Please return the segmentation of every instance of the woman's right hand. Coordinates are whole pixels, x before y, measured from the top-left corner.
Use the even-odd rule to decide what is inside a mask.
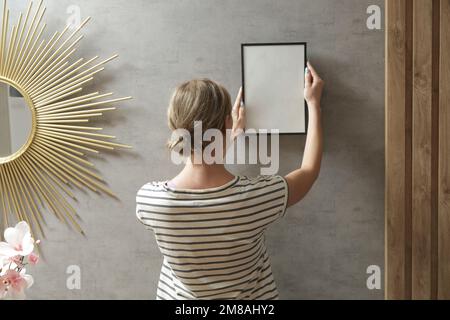
[[[312,65],[308,62],[308,67],[305,71],[305,84],[304,95],[307,103],[309,107],[315,107],[319,108],[320,106],[322,94],[324,86],[324,82],[320,77]]]

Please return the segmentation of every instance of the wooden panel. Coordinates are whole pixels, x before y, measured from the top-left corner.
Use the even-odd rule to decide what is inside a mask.
[[[431,299],[431,265],[432,258],[431,241],[432,209],[431,201],[432,171],[432,54],[433,2],[429,0],[414,0],[413,45],[413,91],[412,148],[412,276],[412,299]]]
[[[440,299],[450,299],[450,92],[449,88],[450,80],[450,0],[441,0],[441,15],[440,20],[441,24],[440,41],[441,52],[440,57],[440,88],[439,95],[440,99],[439,108],[439,119],[440,121],[439,136],[439,219],[438,231],[439,247],[439,264],[438,269],[439,283],[438,294]]]
[[[431,178],[432,182],[431,187],[431,265],[431,299],[438,299],[438,200],[439,178],[439,88],[440,48],[440,0],[432,0],[433,4],[432,47],[432,157]]]
[[[387,18],[386,73],[386,298],[391,299],[450,299],[450,88],[450,0],[386,0]]]
[[[412,299],[412,169],[412,151],[413,145],[412,141],[413,103],[413,24],[414,20],[413,9],[413,1],[407,0],[405,11],[406,18],[405,37],[405,44],[406,48],[405,57],[405,261],[405,277],[406,281],[405,286],[405,299]]]
[[[401,299],[406,297],[406,289],[407,281],[405,275],[405,267],[407,263],[406,251],[405,204],[405,169],[406,151],[405,147],[406,117],[405,111],[406,99],[405,89],[406,85],[406,0],[386,0],[387,31],[386,40],[386,274],[385,281],[386,299]]]

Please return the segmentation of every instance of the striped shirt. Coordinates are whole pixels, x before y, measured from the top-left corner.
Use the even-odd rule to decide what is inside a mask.
[[[164,257],[156,296],[156,300],[208,300],[219,299],[260,300],[279,299],[278,294],[265,244],[265,231],[269,225],[285,215],[288,196],[288,185],[282,176],[260,176],[253,178],[236,176],[234,180],[221,187],[201,190],[172,189],[167,182],[157,182],[149,183],[142,187],[137,196],[137,217],[147,228],[153,231],[160,250]]]

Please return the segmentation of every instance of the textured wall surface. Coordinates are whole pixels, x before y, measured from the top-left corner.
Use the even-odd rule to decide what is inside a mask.
[[[81,217],[86,234],[85,238],[61,225],[49,214],[47,220],[48,237],[43,240],[45,262],[30,270],[37,280],[30,294],[30,298],[95,299],[154,299],[162,259],[151,233],[145,230],[135,219],[135,193],[146,181],[171,178],[180,169],[171,164],[165,145],[169,132],[166,126],[166,107],[172,88],[181,81],[195,77],[209,77],[225,84],[234,96],[240,84],[240,42],[257,42],[308,41],[310,58],[327,82],[327,90],[323,101],[326,148],[322,174],[315,188],[302,203],[289,210],[285,220],[274,225],[268,233],[267,244],[272,255],[274,273],[282,298],[287,299],[378,299],[383,297],[383,290],[369,291],[366,286],[366,268],[370,265],[384,265],[384,31],[369,31],[366,26],[366,8],[372,4],[384,5],[382,0],[189,0],[132,0],[128,1],[46,0],[48,33],[63,29],[68,17],[67,8],[71,5],[79,5],[83,17],[92,16],[78,54],[88,58],[99,54],[102,58],[115,53],[121,54],[94,83],[91,90],[113,90],[119,95],[132,95],[135,100],[120,105],[118,111],[100,123],[107,132],[116,134],[121,141],[136,147],[130,152],[93,157],[98,169],[120,197],[120,202],[103,196],[78,192],[79,201],[75,205]],[[304,137],[281,137],[280,173],[284,174],[297,167],[301,161]],[[68,290],[66,286],[66,268],[70,265],[81,266],[81,290]],[[10,1],[13,19],[18,9],[26,10],[26,0]],[[258,168],[241,166],[232,169],[239,174],[258,174]]]

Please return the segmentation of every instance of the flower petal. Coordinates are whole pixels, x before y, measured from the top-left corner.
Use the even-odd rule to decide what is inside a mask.
[[[30,228],[26,221],[22,221],[17,224],[16,223],[15,229],[18,231],[21,241],[25,235],[29,233],[30,233]]]
[[[22,275],[22,278],[26,281],[27,287],[26,287],[27,289],[31,287],[34,283],[34,280],[32,276],[27,274],[23,274],[25,275]]]
[[[5,296],[5,299],[10,300],[25,300],[26,296],[24,291],[26,291],[22,289],[20,290],[16,290],[10,287]]]
[[[20,245],[22,241],[23,237],[21,234],[22,233],[15,228],[8,228],[4,231],[4,235],[5,241],[13,247],[16,247]]]
[[[32,238],[30,233],[26,233],[21,243],[22,250],[20,255],[27,256],[33,252],[34,248],[34,239]]]
[[[0,299],[3,299],[5,296],[7,292],[7,288],[8,289],[6,285],[3,277],[0,277]]]
[[[17,251],[8,243],[4,242],[0,242],[0,255],[9,258],[13,257],[17,255]]]

